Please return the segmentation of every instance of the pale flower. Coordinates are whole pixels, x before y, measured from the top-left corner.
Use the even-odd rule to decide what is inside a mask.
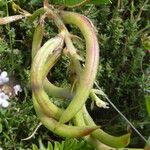
[[[7,100],[3,100],[3,103],[0,105],[4,108],[7,108],[9,106],[9,102]]]
[[[8,82],[9,80],[9,79],[8,75],[6,71],[2,71],[4,72],[1,72],[0,77],[0,85],[4,85],[3,84]]]
[[[101,88],[98,89],[92,89],[91,91],[93,95],[94,100],[97,106],[98,107],[106,109],[110,108],[109,107],[108,105],[110,104],[100,99],[96,94],[100,95],[106,98],[107,100],[107,95],[103,92]]]
[[[99,95],[105,96],[104,92],[101,90],[97,90],[93,89],[92,91],[91,89],[91,97],[94,102],[95,102],[96,106],[102,108],[107,109],[110,107],[108,105],[110,104],[100,99],[96,94],[101,94]]]
[[[16,84],[13,88],[16,96],[17,94],[18,96],[18,92],[22,92],[22,90],[21,86],[17,84],[17,86]]]
[[[101,108],[108,109],[109,108],[108,104],[109,105],[108,103],[101,100],[102,99],[97,99],[99,100],[96,100],[96,105]]]
[[[8,103],[9,98],[10,97],[3,92],[0,92],[0,106],[4,107],[2,108],[7,108],[9,105],[9,101]]]

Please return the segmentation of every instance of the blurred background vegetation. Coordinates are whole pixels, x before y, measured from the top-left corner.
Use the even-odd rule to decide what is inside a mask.
[[[96,6],[90,4],[79,8],[67,9],[69,10],[78,12],[85,15],[90,18],[95,25],[100,46],[100,63],[97,78],[98,83],[116,106],[133,124],[142,134],[147,139],[150,135],[150,118],[147,113],[145,102],[145,96],[149,94],[150,88],[150,49],[149,45],[150,39],[150,10],[150,1],[146,0],[114,0],[111,4]],[[4,109],[0,108],[0,146],[7,150],[18,149],[26,149],[31,147],[32,143],[37,144],[40,137],[43,142],[47,144],[47,141],[55,141],[60,139],[42,126],[38,130],[33,138],[27,141],[22,141],[20,140],[32,134],[39,122],[34,111],[31,98],[30,79],[31,53],[31,46],[35,23],[29,24],[24,18],[22,21],[18,21],[4,26],[0,26],[0,69],[8,72],[11,77],[11,82],[15,82],[20,83],[24,91],[18,96],[20,97],[11,100],[11,107]],[[130,128],[124,119],[111,107],[108,109],[100,109],[95,106],[92,111],[90,108],[90,101],[89,104],[89,110],[96,123],[101,125],[104,130],[114,135],[120,135],[130,129]],[[62,65],[59,63],[53,72],[51,79],[55,81],[56,84],[66,82],[67,59],[63,59]],[[24,0],[13,1],[21,6],[20,7],[32,13],[43,5],[41,0],[32,0],[30,1]],[[15,15],[10,2],[6,0],[0,0],[0,17]],[[52,37],[57,34],[57,29],[52,22],[47,21],[44,41],[45,40]],[[145,143],[143,141],[133,130],[132,132],[131,147],[143,147]],[[78,29],[67,26],[71,31],[77,35],[80,35]],[[77,47],[83,52],[84,46],[82,43]]]

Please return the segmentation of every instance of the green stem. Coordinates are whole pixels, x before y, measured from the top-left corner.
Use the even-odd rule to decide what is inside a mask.
[[[91,0],[84,0],[82,1],[72,5],[65,5],[70,8],[80,7],[84,5],[85,4]]]
[[[28,18],[29,22],[33,22],[37,17],[45,13],[45,9],[43,7],[41,8],[37,9],[39,10],[34,11],[34,13]]]

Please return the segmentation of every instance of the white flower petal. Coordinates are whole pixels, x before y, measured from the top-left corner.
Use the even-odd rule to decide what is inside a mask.
[[[3,102],[3,99],[0,98],[0,106]]]
[[[103,101],[99,99],[100,100],[96,101],[96,105],[101,108],[108,109],[110,107],[106,105],[110,105],[108,103]]]
[[[4,100],[2,104],[1,104],[3,108],[7,108],[9,106],[9,102],[6,100]]]
[[[0,92],[0,98],[4,96],[2,95],[6,94],[4,92]]]
[[[7,77],[7,72],[5,71],[3,71],[0,76],[3,78]]]
[[[3,83],[6,83],[10,80],[8,79],[10,78],[6,77],[2,79]]]
[[[3,82],[0,78],[0,85],[3,85]]]
[[[3,92],[0,92],[0,99],[4,100],[8,100],[9,98],[10,97]]]
[[[8,72],[4,71],[0,74],[0,85],[4,85],[3,84],[8,82],[9,80],[9,76],[8,78],[7,73]]]
[[[12,88],[14,88],[15,95],[18,95],[18,92],[22,92],[22,89],[20,85],[16,85]]]

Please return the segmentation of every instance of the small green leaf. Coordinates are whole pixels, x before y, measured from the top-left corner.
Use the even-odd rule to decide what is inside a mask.
[[[43,144],[41,139],[39,139],[39,144],[40,150],[46,150],[45,146]]]
[[[37,146],[34,144],[32,146],[32,150],[39,150]]]
[[[48,146],[47,150],[53,150],[53,146],[51,142],[48,142]]]
[[[97,5],[103,4],[107,4],[111,2],[110,0],[91,0],[91,2],[89,2],[89,3]]]
[[[65,141],[61,141],[61,142],[56,141],[52,144],[51,142],[48,142],[48,145],[46,149],[42,142],[40,138],[39,142],[40,148],[38,149],[38,147],[37,146],[33,144],[32,146],[32,150],[90,150],[95,150],[95,148],[87,143],[87,142],[81,139],[77,140],[78,139],[74,139],[70,138],[72,139],[66,139]]]
[[[150,95],[146,95],[145,98],[146,106],[149,117],[150,115]]]
[[[52,3],[60,5],[64,5],[68,7],[76,7],[89,3],[97,5],[102,4],[106,4],[110,2],[110,0],[53,0]]]
[[[60,143],[56,141],[54,144],[54,150],[58,150],[62,149],[61,146],[61,144]]]

